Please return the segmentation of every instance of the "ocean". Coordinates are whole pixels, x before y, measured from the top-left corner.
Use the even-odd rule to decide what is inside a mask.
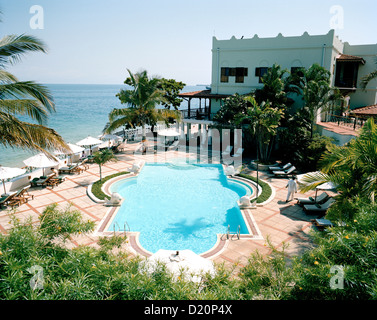
[[[108,115],[113,108],[124,108],[126,105],[122,105],[116,95],[121,89],[125,89],[126,85],[122,84],[118,85],[97,85],[75,84],[48,84],[47,86],[53,95],[56,111],[55,113],[50,114],[47,126],[54,129],[64,138],[67,143],[75,143],[89,135],[96,137],[102,134],[102,131],[108,121]],[[6,148],[0,145],[0,165],[14,167],[23,167],[25,164],[21,161],[37,153],[35,151],[25,150],[14,148]],[[200,90],[204,90],[206,86],[186,86],[181,92],[187,92]],[[187,109],[187,102],[184,100],[180,109]],[[192,102],[192,107],[195,108],[196,98]]]

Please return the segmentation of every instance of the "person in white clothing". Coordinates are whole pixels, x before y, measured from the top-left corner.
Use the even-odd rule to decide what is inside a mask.
[[[286,186],[287,189],[288,187],[288,192],[286,202],[293,200],[294,193],[297,192],[297,187],[296,178],[294,175],[288,182]]]

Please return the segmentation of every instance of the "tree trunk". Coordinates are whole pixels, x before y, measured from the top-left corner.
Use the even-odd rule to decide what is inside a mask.
[[[146,132],[145,123],[143,123],[142,126],[142,141],[146,140]]]

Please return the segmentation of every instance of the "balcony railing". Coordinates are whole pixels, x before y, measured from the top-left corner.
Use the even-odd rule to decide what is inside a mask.
[[[337,123],[339,127],[340,125],[345,126],[346,126],[353,129],[354,130],[361,128],[365,124],[366,120],[364,119],[359,118],[355,117],[350,117],[333,115],[329,115],[327,119],[327,122]]]
[[[202,108],[200,109],[193,109],[187,110],[189,109],[181,110],[180,110],[182,114],[183,119],[187,119],[204,120],[212,120],[214,116],[217,113],[208,113],[208,108]]]

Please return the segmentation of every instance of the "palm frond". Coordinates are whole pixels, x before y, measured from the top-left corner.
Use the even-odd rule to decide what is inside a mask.
[[[299,183],[299,188],[303,193],[307,192],[311,190],[313,190],[323,183],[332,182],[336,185],[338,180],[338,178],[334,175],[328,174],[319,171],[315,172],[308,173],[302,176]]]
[[[0,144],[6,147],[18,147],[24,149],[32,149],[43,152],[48,153],[48,150],[53,150],[58,149],[64,151],[69,151],[69,148],[62,137],[54,130],[41,125],[24,122],[9,114],[5,117],[3,113],[0,122]]]
[[[35,99],[49,112],[55,112],[55,107],[52,95],[48,89],[48,88],[43,85],[36,83],[32,81],[22,81],[24,82],[19,82],[0,84],[0,100],[15,99]]]
[[[46,122],[48,118],[48,114],[41,104],[35,100],[25,99],[14,99],[12,100],[0,100],[0,113],[8,113],[14,115],[22,115],[22,116],[26,115],[35,120],[40,124],[42,124]]]
[[[373,71],[362,78],[360,82],[360,85],[363,90],[365,90],[370,81],[377,79],[377,70],[375,70]]]
[[[39,39],[33,36],[29,35],[21,34],[23,35],[7,35],[0,39],[0,66],[3,67],[8,64],[13,64],[20,61],[21,59],[26,53],[39,51],[40,52],[46,53],[47,47],[45,43]]]

